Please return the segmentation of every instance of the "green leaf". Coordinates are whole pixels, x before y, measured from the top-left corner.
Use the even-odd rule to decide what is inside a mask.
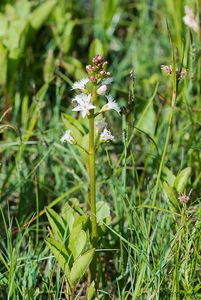
[[[189,178],[191,174],[191,169],[192,168],[188,167],[184,169],[177,175],[174,185],[174,186],[176,189],[178,193],[182,193],[183,192],[185,188]]]
[[[62,241],[65,235],[65,227],[66,227],[64,222],[61,216],[58,215],[53,209],[49,208],[50,209],[46,209],[46,215],[47,213],[48,220],[52,229],[54,237],[57,238],[59,238],[60,241]]]
[[[163,182],[163,187],[164,191],[166,194],[169,200],[173,207],[177,210],[179,209],[179,204],[178,200],[176,196],[173,188],[169,186],[166,182]]]
[[[26,20],[17,19],[12,22],[12,26],[9,26],[8,33],[8,38],[6,42],[6,45],[9,51],[9,58],[13,60],[17,60],[20,58],[24,51],[26,43],[27,35],[29,27],[28,21]]]
[[[86,272],[93,258],[95,251],[95,249],[93,248],[86,252],[81,256],[76,259],[72,267],[70,274],[70,280],[74,288],[77,284],[78,284],[80,280]]]
[[[70,129],[72,131],[72,135],[75,140],[75,141],[79,143],[79,142],[82,138],[82,134],[80,130],[80,128],[78,128],[76,123],[72,121],[73,118],[75,122],[75,119],[73,117],[69,117],[68,115],[68,119],[66,114],[62,114],[62,119],[63,123],[66,128],[66,129]],[[78,122],[77,119],[76,121]],[[81,126],[80,123],[79,125]]]
[[[81,229],[78,226],[74,228],[73,229],[70,234],[69,241],[69,248],[73,254],[74,260],[77,259],[83,250],[86,244],[87,238],[86,233]]]
[[[96,292],[94,280],[87,289],[86,295],[87,299],[88,300],[94,299],[92,298],[94,297]]]
[[[43,69],[43,73],[45,82],[47,83],[49,82],[53,79],[55,66],[54,53],[53,49],[52,48],[48,50],[46,57],[45,63]]]
[[[69,20],[64,28],[64,31],[60,40],[61,41],[59,46],[61,49],[63,53],[67,53],[69,50],[71,46],[72,34],[73,29],[76,23],[75,21]]]
[[[68,263],[69,259],[69,255],[67,251],[64,246],[57,241],[52,238],[47,238],[46,241],[47,246],[49,247],[51,251],[54,255],[59,265],[63,271],[66,277],[69,284],[71,285],[70,276],[70,269]]]
[[[7,56],[8,52],[6,48],[2,45],[0,43],[0,85],[6,85],[7,81],[7,69],[8,63]]]
[[[102,225],[104,220],[108,222],[110,219],[110,208],[107,202],[102,201],[98,201],[100,202],[97,202],[96,207],[97,213],[96,211],[97,223],[100,223],[98,224]]]
[[[73,126],[77,128],[80,132],[84,134],[86,133],[84,128],[80,123],[80,121],[79,121],[70,115],[66,114],[62,114],[62,117],[69,121]]]
[[[89,55],[89,61],[91,61],[96,54],[104,55],[104,51],[103,46],[100,40],[98,39],[94,39],[90,46]]]
[[[172,172],[171,170],[166,167],[164,167],[163,170],[164,177],[165,181],[168,181],[166,182],[170,185],[169,186],[173,187],[174,185],[175,180],[176,178]]]
[[[36,99],[40,102],[43,101],[49,86],[48,82],[47,84],[46,82],[39,90],[36,95]]]
[[[68,226],[70,233],[73,227],[74,221],[76,217],[76,215],[78,215],[69,205],[68,203],[63,207],[62,212],[62,216],[64,220],[68,225]]]
[[[4,14],[0,13],[0,39],[4,39],[4,38],[6,35],[8,27],[8,19]]]
[[[88,222],[88,216],[86,215],[79,215],[81,216],[77,216],[73,224],[73,228],[74,228],[78,227],[83,229],[87,224]]]
[[[30,23],[32,28],[36,30],[39,30],[40,28],[46,21],[53,9],[57,2],[57,0],[46,0],[46,1],[35,9],[30,18]]]

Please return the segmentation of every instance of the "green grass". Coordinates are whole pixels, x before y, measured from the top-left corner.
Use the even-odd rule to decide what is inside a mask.
[[[0,106],[1,113],[0,123],[0,227],[0,299],[65,299],[66,283],[63,274],[45,243],[48,234],[48,222],[44,209],[49,206],[59,213],[66,203],[72,204],[77,202],[85,212],[89,214],[88,193],[88,173],[77,149],[60,143],[60,138],[64,130],[61,113],[71,114],[72,82],[83,77],[84,67],[95,52],[102,52],[109,63],[109,69],[114,79],[112,93],[122,109],[121,118],[111,112],[106,118],[115,137],[115,142],[102,147],[98,152],[96,165],[97,183],[97,200],[106,202],[110,205],[111,223],[104,226],[104,234],[97,252],[97,279],[99,283],[97,299],[189,299],[201,299],[200,269],[201,189],[201,122],[200,85],[201,81],[200,36],[186,26],[182,19],[186,2],[182,0],[128,1],[109,0],[103,1],[70,1],[58,0],[56,6],[49,11],[41,6],[44,1],[34,1],[29,9],[25,1],[15,9],[14,3],[21,1],[3,1],[0,5]],[[160,64],[181,66],[182,62],[189,74],[179,82],[176,101],[172,97],[175,86],[172,78],[160,70]],[[41,24],[27,25],[25,32],[11,22],[15,35],[10,30],[3,33],[3,15],[22,24],[23,14],[30,18],[37,7],[41,7],[41,13],[37,12],[37,20],[41,19]],[[75,299],[84,299],[87,280],[87,274],[76,288]],[[190,200],[185,206],[179,202],[179,191],[190,195]],[[195,13],[200,1],[188,1]],[[17,41],[17,35],[26,41],[24,46]],[[135,81],[129,76],[132,70],[135,74]],[[191,171],[181,176],[181,170]],[[175,53],[175,64],[171,54]]]

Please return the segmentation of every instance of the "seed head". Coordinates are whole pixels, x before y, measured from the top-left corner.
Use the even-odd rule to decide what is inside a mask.
[[[178,198],[181,204],[185,204],[189,202],[190,198],[189,195],[184,194],[186,193],[182,193],[178,195],[180,196]]]

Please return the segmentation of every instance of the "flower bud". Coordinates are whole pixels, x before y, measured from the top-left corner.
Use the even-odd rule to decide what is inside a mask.
[[[105,74],[105,70],[104,72],[103,70],[99,72],[100,76],[104,76]]]
[[[102,68],[105,69],[106,69],[106,68],[108,64],[108,62],[106,61],[102,64]]]
[[[107,87],[105,84],[103,85],[102,85],[97,89],[97,93],[100,95],[104,95],[106,93]]]
[[[86,71],[89,72],[91,71],[92,67],[91,65],[87,65],[86,67]]]
[[[89,80],[90,78],[90,81],[95,81],[95,77],[94,76],[90,76]]]

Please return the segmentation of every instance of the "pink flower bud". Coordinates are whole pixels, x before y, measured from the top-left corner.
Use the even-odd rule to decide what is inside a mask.
[[[102,70],[102,72],[101,70],[99,74],[102,76],[106,75],[105,74],[105,71]]]
[[[90,78],[90,81],[95,81],[95,77],[94,76],[90,76],[89,80]]]
[[[104,59],[103,58],[101,55],[97,55],[97,59],[99,62],[103,62]]]
[[[92,67],[90,66],[92,65],[87,65],[86,67],[86,71],[89,72],[90,72]]]

